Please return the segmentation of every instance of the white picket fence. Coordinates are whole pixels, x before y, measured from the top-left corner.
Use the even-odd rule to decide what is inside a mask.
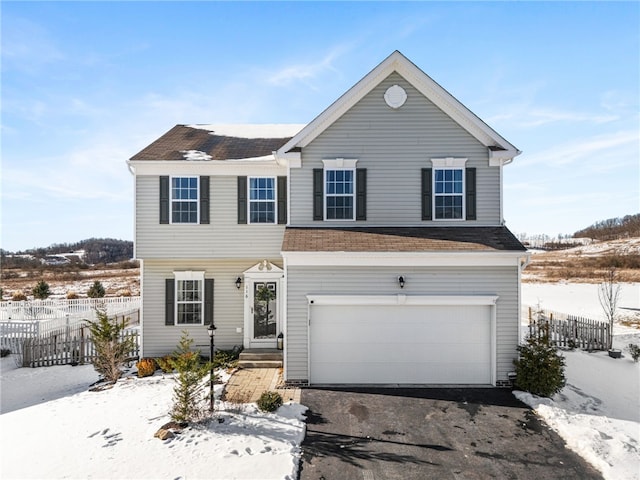
[[[108,298],[57,300],[39,300],[15,302],[11,301],[0,302],[0,348],[7,348],[15,353],[21,353],[23,341],[29,338],[42,337],[57,330],[78,326],[86,320],[96,320],[96,308],[105,309],[109,317],[128,318],[130,326],[139,323],[140,297],[108,297]]]

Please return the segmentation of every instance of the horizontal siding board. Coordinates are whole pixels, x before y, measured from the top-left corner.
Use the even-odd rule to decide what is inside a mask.
[[[194,340],[194,344],[208,355],[209,339],[206,326],[165,325],[164,300],[165,279],[174,278],[173,272],[183,270],[205,271],[205,279],[215,279],[214,287],[213,318],[217,328],[215,339],[216,348],[228,349],[243,344],[243,333],[235,330],[244,327],[244,288],[237,289],[235,283],[236,278],[249,268],[260,262],[263,258],[254,259],[212,260],[145,260],[142,265],[143,303],[141,320],[143,332],[142,339],[143,355],[153,357],[164,356],[175,351],[183,331],[187,331]],[[282,260],[276,257],[269,260],[275,265],[282,266]]]
[[[357,168],[367,168],[367,219],[357,225],[404,225],[439,224],[433,221],[422,222],[420,169],[432,167],[430,159],[452,156],[468,158],[467,166],[477,168],[477,220],[459,223],[494,225],[500,224],[500,168],[489,167],[487,149],[399,75],[394,73],[374,89],[305,148],[302,153],[302,169],[291,169],[291,224],[298,226],[312,225],[312,168],[323,168],[322,159],[341,157],[358,159]],[[384,91],[393,84],[400,84],[407,92],[408,98],[404,106],[396,110],[389,108],[383,100]],[[327,224],[345,225],[345,222],[323,222]]]
[[[158,258],[246,258],[247,254],[258,257],[269,258],[279,256],[285,225],[237,225],[237,181],[235,176],[210,176],[210,224],[181,225],[159,224],[159,182],[157,176],[136,176],[136,254],[139,259]]]
[[[513,370],[513,361],[517,354],[519,312],[518,305],[517,267],[415,267],[411,268],[383,267],[288,267],[287,358],[287,375],[289,380],[308,380],[308,312],[306,294],[364,295],[385,295],[402,293],[408,295],[498,295],[496,315],[497,348],[496,352],[497,380],[506,380],[508,372]],[[405,276],[406,282],[404,289],[400,290],[396,282],[399,275]]]

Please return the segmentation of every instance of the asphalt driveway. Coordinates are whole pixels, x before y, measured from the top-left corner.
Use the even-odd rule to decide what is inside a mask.
[[[520,480],[575,479],[602,479],[601,475],[579,456],[565,448],[563,440],[546,426],[527,406],[516,399],[508,389],[383,389],[379,388],[337,389],[310,389],[302,390],[301,403],[309,407],[306,436],[303,445],[300,480],[319,480],[466,479],[516,479]]]

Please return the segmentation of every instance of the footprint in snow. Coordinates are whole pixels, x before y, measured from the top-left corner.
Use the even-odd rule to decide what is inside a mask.
[[[248,447],[244,450],[250,455],[252,455],[253,454],[251,449]]]

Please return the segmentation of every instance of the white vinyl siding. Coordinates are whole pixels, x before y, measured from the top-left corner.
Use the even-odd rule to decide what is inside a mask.
[[[184,259],[193,258],[246,258],[251,255],[260,259],[279,257],[284,229],[284,225],[272,224],[237,225],[237,176],[210,176],[210,224],[192,224],[168,225],[159,223],[159,184],[157,176],[136,176],[136,256],[141,259],[150,258]]]
[[[209,339],[206,325],[165,325],[165,280],[175,278],[174,272],[191,270],[204,272],[204,278],[214,280],[213,319],[217,328],[215,339],[216,348],[227,349],[243,345],[245,283],[238,289],[234,281],[246,270],[265,258],[261,258],[221,260],[145,260],[142,265],[141,278],[144,290],[142,311],[143,349],[142,355],[154,357],[167,355],[175,351],[183,331],[187,331],[194,342],[194,347],[203,349],[208,356]],[[269,261],[282,267],[281,258],[275,257]]]
[[[496,381],[507,380],[507,374],[513,370],[512,360],[517,356],[519,314],[518,267],[512,267],[343,267],[329,266],[325,267],[289,266],[287,270],[287,360],[286,371],[288,380],[308,380],[308,328],[308,303],[306,294],[359,295],[393,295],[401,293],[407,295],[497,295],[496,314]],[[398,286],[399,273],[405,277],[405,287],[401,290]]]
[[[471,225],[499,225],[501,221],[500,212],[500,167],[489,167],[487,149],[463,128],[422,95],[398,74],[394,72],[302,150],[302,168],[291,168],[290,173],[290,223],[294,226],[319,226],[313,219],[313,168],[323,168],[322,160],[329,158],[358,158],[358,168],[367,168],[367,221],[358,222],[358,226],[401,225],[430,225],[434,222],[423,222],[421,214],[421,168],[430,167],[430,158],[455,157],[467,158],[466,167],[476,169],[477,220],[459,222]],[[394,110],[387,106],[383,98],[386,89],[396,83],[406,90],[408,97],[403,107]],[[323,225],[344,226],[344,221],[324,221]]]

